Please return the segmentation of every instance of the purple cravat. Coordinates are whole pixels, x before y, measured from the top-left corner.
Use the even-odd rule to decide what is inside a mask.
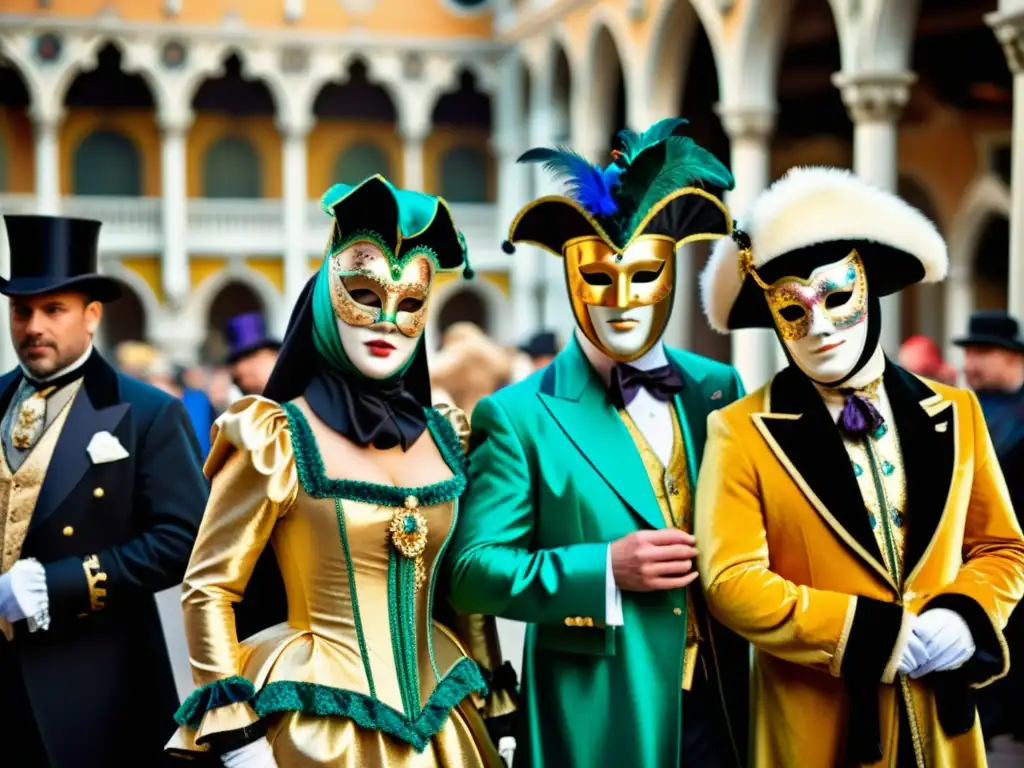
[[[862,394],[863,390],[840,389],[839,392],[845,396],[844,406],[838,418],[837,423],[844,432],[853,437],[862,437],[867,434],[872,434],[884,423],[884,419],[876,407]]]

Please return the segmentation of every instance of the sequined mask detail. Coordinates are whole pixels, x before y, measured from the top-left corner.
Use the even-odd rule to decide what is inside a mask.
[[[781,278],[765,289],[766,300],[782,339],[789,341],[799,341],[807,336],[811,328],[815,312],[821,312],[833,331],[846,330],[866,320],[868,313],[867,276],[860,256],[855,249],[844,260],[818,268],[806,279],[795,277]]]
[[[383,242],[367,233],[361,233],[340,244],[340,249],[331,254],[331,299],[334,310],[339,319],[350,326],[363,327],[385,322],[393,323],[404,336],[414,338],[422,334],[426,324],[429,294],[436,269],[436,257],[427,249],[414,249],[397,260]]]
[[[565,269],[574,316],[585,336],[599,348],[620,362],[628,362],[642,355],[662,337],[670,313],[672,292],[675,284],[675,242],[672,238],[647,234],[638,238],[619,252],[604,239],[593,235],[568,240],[563,247]],[[624,309],[653,306],[655,314],[650,330],[642,348],[627,360],[609,350],[595,330],[588,306]]]

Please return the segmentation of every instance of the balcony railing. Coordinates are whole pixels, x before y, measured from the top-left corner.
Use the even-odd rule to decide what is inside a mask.
[[[211,199],[195,198],[186,201],[186,247],[189,253],[207,255],[280,255],[286,250],[282,200],[277,199]],[[163,247],[161,198],[128,197],[71,196],[62,198],[61,215],[102,220],[100,247],[104,254],[114,256],[159,253]],[[467,241],[475,266],[484,268],[492,258],[495,265],[506,265],[498,247],[503,236],[497,217],[497,207],[492,204],[452,204],[453,214]],[[329,232],[329,220],[314,200],[308,204],[304,247],[310,257],[321,254]],[[36,197],[32,195],[0,194],[0,214],[34,213],[36,209]]]

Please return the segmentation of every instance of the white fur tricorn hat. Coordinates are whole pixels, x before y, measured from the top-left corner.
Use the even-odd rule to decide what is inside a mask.
[[[749,239],[749,263],[767,283],[798,272],[777,271],[799,265],[819,266],[842,258],[856,246],[867,271],[870,290],[877,296],[889,295],[917,282],[939,282],[946,277],[948,266],[947,246],[931,220],[896,195],[874,187],[847,170],[828,167],[798,167],[792,169],[758,197],[732,237],[717,240],[699,281],[703,306],[711,326],[722,334],[740,328],[774,326],[761,289],[742,264]]]

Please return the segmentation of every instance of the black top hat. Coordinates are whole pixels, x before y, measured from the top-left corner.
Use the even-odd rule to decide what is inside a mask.
[[[548,356],[553,356],[558,353],[558,345],[555,333],[548,331],[543,331],[535,334],[524,344],[519,347],[520,351],[525,353],[532,358],[536,358]]]
[[[1016,318],[1004,311],[977,311],[972,314],[969,321],[968,334],[964,337],[954,340],[954,344],[963,347],[999,347],[1024,354],[1024,338],[1021,337],[1019,324]]]
[[[77,290],[87,294],[90,299],[106,302],[115,300],[121,296],[121,284],[115,279],[98,274],[97,269],[99,232],[101,225],[100,221],[62,217],[27,215],[8,215],[3,217],[7,232],[10,250],[11,274],[9,279],[0,278],[0,293],[9,296],[30,296],[65,290]]]

